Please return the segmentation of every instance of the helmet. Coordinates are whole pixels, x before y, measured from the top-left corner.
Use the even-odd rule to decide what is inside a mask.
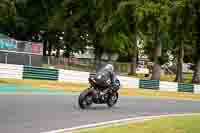
[[[114,68],[112,64],[107,64],[105,67],[106,70],[114,71]]]

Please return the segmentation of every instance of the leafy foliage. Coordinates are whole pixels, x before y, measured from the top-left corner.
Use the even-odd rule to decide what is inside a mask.
[[[86,46],[94,46],[96,57],[99,59],[104,51],[110,54],[115,53],[128,56],[133,59],[137,56],[138,50],[137,41],[142,42],[144,53],[155,63],[161,66],[163,64],[169,61],[169,52],[174,56],[174,64],[180,64],[180,60],[184,59],[185,62],[191,62],[196,63],[200,57],[198,50],[200,46],[199,40],[200,10],[200,4],[199,0],[58,0],[1,0],[0,5],[0,31],[11,34],[11,36],[21,40],[43,41],[45,46],[44,51],[48,50],[50,54],[52,49],[65,49],[65,56],[68,57],[75,52],[84,52]],[[178,54],[182,48],[183,49],[182,54]],[[40,39],[39,39],[35,36],[40,36]],[[154,71],[159,74],[159,71]]]

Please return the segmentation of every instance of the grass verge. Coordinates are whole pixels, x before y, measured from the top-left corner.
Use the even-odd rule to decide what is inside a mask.
[[[176,75],[172,74],[170,75],[161,75],[160,77],[160,81],[165,81],[174,82]],[[183,73],[183,82],[186,83],[192,83],[192,73]],[[137,78],[144,79],[150,79],[150,77],[145,77],[145,74],[138,74],[136,75],[129,75],[127,76]]]
[[[62,82],[46,80],[31,80],[27,79],[23,80],[11,79],[0,79],[0,84],[13,84],[21,86],[30,86],[38,88],[48,88],[50,90],[59,90],[69,92],[67,91],[74,92],[72,91],[78,92],[82,91],[84,89],[89,85],[85,84],[81,84],[70,82]]]
[[[46,80],[25,80],[7,79],[0,79],[0,84],[13,84],[21,86],[30,86],[38,88],[39,87],[43,88],[47,88],[50,90],[54,90],[68,92],[78,92],[82,91],[88,87],[88,85],[86,84],[81,84],[69,82],[48,81]],[[167,92],[154,90],[150,90],[131,88],[121,88],[119,92],[121,96],[142,96],[157,97],[172,98],[190,100],[200,100],[200,94],[196,94],[180,92]]]
[[[200,124],[200,116],[196,115],[198,116],[183,116],[162,118],[158,119],[150,120],[144,122],[134,123],[130,123],[126,125],[119,125],[121,126],[114,125],[110,127],[92,129],[82,130],[75,133],[122,133],[120,132],[127,133],[199,133],[200,129],[199,122]]]

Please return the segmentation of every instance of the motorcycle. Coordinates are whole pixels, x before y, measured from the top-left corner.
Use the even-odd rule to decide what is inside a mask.
[[[78,103],[81,109],[84,109],[90,107],[93,103],[96,104],[107,104],[108,107],[112,107],[117,103],[119,95],[118,92],[119,89],[115,91],[109,88],[112,86],[101,86],[97,85],[95,80],[94,79],[94,74],[90,74],[89,78],[88,79],[89,83],[89,87],[82,92],[81,93],[79,96],[78,101]],[[116,81],[120,88],[120,81],[117,79]]]

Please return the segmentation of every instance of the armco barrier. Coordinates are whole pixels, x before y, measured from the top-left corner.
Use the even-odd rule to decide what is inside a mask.
[[[153,89],[158,90],[160,85],[160,81],[158,80],[140,80],[139,85],[140,88],[149,89]]]
[[[200,93],[200,85],[194,85],[194,93],[198,93],[196,94]]]
[[[5,64],[1,64],[0,62],[0,78],[7,78],[18,79],[22,79],[23,75],[23,65],[17,65]]]
[[[139,88],[139,79],[135,78],[120,76],[118,76],[119,79],[122,85],[122,87],[133,88]]]
[[[194,92],[194,85],[192,84],[178,83],[178,91],[181,92]]]
[[[36,79],[51,80],[58,80],[58,70],[56,69],[51,69],[43,68],[28,66],[24,66],[23,75],[23,79]]]
[[[160,91],[164,91],[177,92],[178,90],[178,83],[174,82],[162,81],[160,81],[160,87],[159,85]]]
[[[53,80],[57,80],[63,82],[67,81],[67,82],[88,83],[89,72],[74,71],[68,70],[58,69],[60,70],[55,69],[51,69],[43,68],[28,66],[19,65],[5,64],[1,64],[0,62],[0,78],[4,78],[23,79],[36,79]],[[192,84],[179,83],[175,82],[171,82],[155,80],[146,80],[128,77],[120,76],[118,76],[119,79],[121,83],[122,87],[135,88],[140,88],[157,90],[162,91],[182,92],[199,93],[200,93],[200,85]]]
[[[65,82],[65,81],[68,82],[77,82],[77,81],[81,83],[88,83],[88,81],[89,73],[87,72],[81,72],[77,71],[67,70],[60,69],[59,72],[59,74],[58,81]]]
[[[62,82],[76,82],[78,81],[80,83],[88,83],[88,79],[90,74],[89,72],[84,72],[78,71],[66,70],[60,69],[59,72],[59,76],[58,80]],[[138,88],[139,86],[139,79],[135,78],[124,77],[122,76],[118,76],[118,77],[120,81],[122,86],[125,87]]]

